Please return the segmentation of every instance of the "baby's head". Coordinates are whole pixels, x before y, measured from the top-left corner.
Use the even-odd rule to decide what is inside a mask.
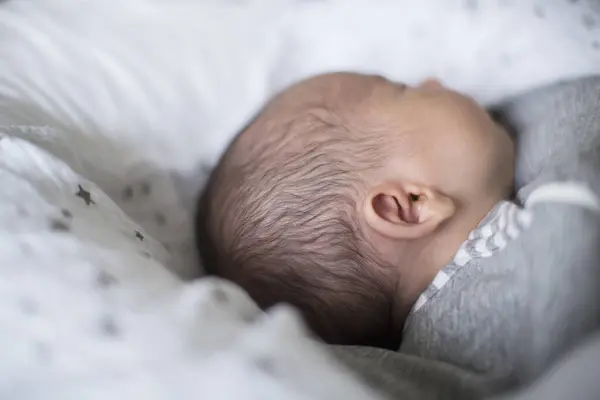
[[[232,143],[215,170],[199,203],[197,226],[198,246],[206,270],[238,283],[264,308],[279,302],[287,302],[299,308],[314,331],[330,343],[371,345],[383,347],[397,347],[403,323],[414,302],[440,269],[450,261],[470,232],[500,200],[507,197],[512,190],[514,157],[511,139],[474,101],[431,81],[416,88],[394,83],[380,77],[346,73],[337,73],[315,77],[291,87],[273,99],[257,117]]]

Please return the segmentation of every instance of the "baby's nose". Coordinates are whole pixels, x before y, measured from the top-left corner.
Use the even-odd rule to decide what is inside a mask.
[[[428,78],[419,85],[420,88],[436,90],[434,89],[440,89],[444,88],[443,84],[442,83],[439,79],[435,78]]]

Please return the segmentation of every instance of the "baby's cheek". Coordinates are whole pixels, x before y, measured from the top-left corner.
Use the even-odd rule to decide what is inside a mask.
[[[480,153],[473,151],[462,146],[457,149],[455,145],[455,150],[450,150],[439,160],[443,163],[440,167],[446,183],[450,188],[456,190],[463,195],[471,195],[478,190],[483,189],[483,183],[488,181],[489,169],[489,159]],[[451,147],[446,148],[451,149]]]

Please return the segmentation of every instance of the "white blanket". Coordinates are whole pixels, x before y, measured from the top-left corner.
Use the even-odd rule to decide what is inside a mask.
[[[185,283],[178,279],[198,276],[191,240],[193,197],[222,148],[270,94],[294,80],[318,72],[343,69],[378,72],[411,84],[432,74],[488,103],[546,82],[600,72],[600,11],[595,1],[481,1],[382,1],[375,8],[372,1],[283,1],[33,0],[0,2],[0,200],[0,398],[189,398],[376,398],[326,355],[321,347],[307,339],[291,311],[285,309],[264,318],[239,289],[210,280]]]
[[[18,137],[24,129],[0,129],[0,228],[0,399],[45,398],[49,399],[132,398],[147,399],[200,398],[270,398],[279,399],[332,398],[371,399],[377,397],[357,383],[325,354],[318,344],[308,339],[303,327],[293,311],[282,308],[264,316],[241,290],[225,282],[206,278],[185,285],[162,265],[168,256],[163,247],[133,222],[96,185],[77,174],[60,159]],[[38,128],[27,133],[44,136],[61,134]],[[315,385],[316,377],[327,380],[328,385]]]

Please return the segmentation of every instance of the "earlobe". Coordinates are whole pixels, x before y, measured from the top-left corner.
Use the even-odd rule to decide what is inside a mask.
[[[381,235],[394,239],[416,239],[430,234],[445,220],[453,214],[454,208],[449,198],[436,194],[429,190],[413,185],[405,185],[393,183],[386,183],[373,189],[367,197],[363,208],[364,218],[369,227]]]

